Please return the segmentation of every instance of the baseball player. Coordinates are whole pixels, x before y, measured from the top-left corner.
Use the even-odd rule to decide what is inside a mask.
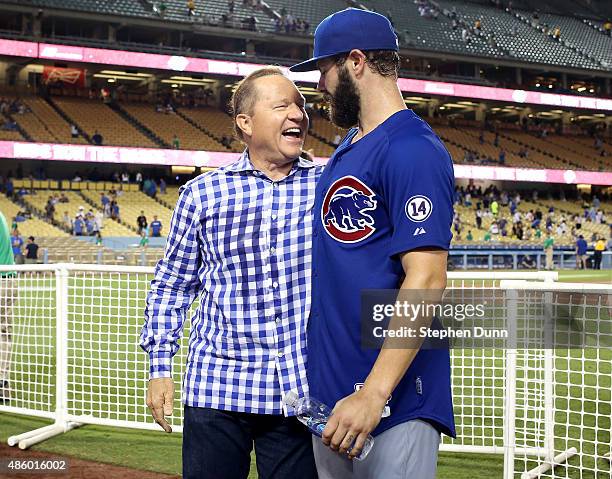
[[[294,71],[320,70],[319,90],[329,99],[331,120],[340,127],[351,128],[327,164],[316,190],[313,229],[313,306],[309,323],[307,376],[311,395],[335,408],[321,438],[312,438],[319,478],[408,478],[429,479],[435,477],[440,434],[455,435],[451,391],[449,350],[443,349],[389,348],[370,350],[361,348],[360,300],[363,289],[394,289],[399,283],[402,290],[443,290],[446,285],[446,268],[453,213],[454,174],[450,155],[432,129],[406,106],[397,84],[399,65],[397,37],[388,19],[377,13],[350,8],[330,15],[316,28],[313,58],[290,68]],[[364,461],[351,461],[360,453],[369,432],[375,437],[374,447]]]

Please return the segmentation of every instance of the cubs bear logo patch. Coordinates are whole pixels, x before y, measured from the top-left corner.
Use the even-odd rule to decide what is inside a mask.
[[[337,180],[331,185],[326,194],[322,205],[321,218],[324,228],[329,235],[340,242],[353,243],[361,241],[373,234],[375,230],[374,219],[366,212],[375,210],[377,205],[374,192],[360,180],[352,176],[346,176]]]

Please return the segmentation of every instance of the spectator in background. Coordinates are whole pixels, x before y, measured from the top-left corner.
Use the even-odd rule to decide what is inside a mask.
[[[11,272],[0,273],[0,297],[3,299],[0,302],[0,403],[7,405],[10,400],[9,376],[11,369],[12,335],[13,319],[14,312],[13,305],[17,297],[17,286],[14,282],[14,278],[15,274]],[[14,259],[7,221],[0,210],[0,264],[5,265],[14,265]]]
[[[466,236],[466,240],[468,241],[472,241],[473,239],[472,231],[470,230],[468,230],[468,232]]]
[[[151,234],[151,236],[155,237],[159,237],[161,236],[162,226],[163,228],[161,221],[159,221],[157,216],[155,214],[150,226]]]
[[[99,232],[103,227],[103,220],[104,216],[102,212],[98,210],[97,210],[94,215],[94,220],[96,224],[96,231]]]
[[[228,0],[228,10],[230,14],[233,14],[235,9],[235,4],[234,0]]]
[[[39,246],[35,242],[35,238],[32,236],[30,236],[27,243],[25,247],[26,251],[25,264],[36,264],[38,261],[38,252]]]
[[[476,223],[477,227],[479,230],[482,229],[482,225],[483,211],[480,209],[479,208],[476,212]]]
[[[188,11],[187,13],[189,17],[191,17],[195,15],[195,4],[194,0],[188,0],[187,3],[187,7]]]
[[[159,179],[159,190],[161,194],[165,194],[166,192],[167,185],[163,177]]]
[[[84,221],[86,234],[87,236],[91,236],[95,235],[95,231],[96,225],[92,214],[87,214]]]
[[[83,236],[84,222],[81,215],[77,215],[74,220],[73,223],[73,232],[74,236]]]
[[[12,232],[11,239],[11,245],[15,264],[23,264],[24,262],[23,252],[22,250],[24,242],[17,228],[14,228]]]
[[[70,130],[72,138],[78,138],[79,134],[79,132],[76,126],[77,125],[71,124],[70,126]]]
[[[587,250],[588,246],[582,234],[581,234],[576,242],[576,269],[586,269]]]
[[[532,256],[528,255],[524,255],[522,259],[520,264],[523,268],[528,269],[532,269],[536,268],[537,265],[535,260]]]
[[[96,146],[97,144],[98,146],[103,144],[103,138],[101,134],[100,134],[97,129],[92,137],[92,140]]]
[[[62,221],[63,225],[70,231],[72,231],[72,221],[68,213],[68,211],[65,211]]]
[[[609,36],[612,36],[612,23],[609,19],[604,22],[603,27],[604,32]]]
[[[494,199],[491,203],[490,205],[490,209],[493,216],[496,217],[498,216],[499,210],[499,205],[497,201],[497,200]]]
[[[557,40],[558,42],[560,39],[561,34],[561,30],[558,26],[554,28],[552,35],[553,39]]]
[[[340,143],[341,141],[341,137],[337,132],[332,141],[333,145],[337,147]]]
[[[474,24],[474,29],[476,34],[480,34],[482,29],[482,23],[480,19],[477,19]]]
[[[141,234],[143,230],[147,228],[148,224],[146,217],[143,210],[140,214],[137,218],[137,223],[138,233]]]
[[[110,214],[112,219],[120,220],[120,209],[118,203],[115,201],[111,201],[110,206]]]
[[[594,264],[593,268],[597,270],[601,269],[602,258],[603,256],[603,252],[606,248],[606,243],[603,237],[598,237],[595,242],[594,249],[594,256],[593,258]]]
[[[50,195],[49,198],[46,204],[45,209],[45,213],[47,218],[51,220],[53,220],[54,215],[55,211],[55,207],[53,201],[53,199]]]
[[[139,244],[140,247],[145,249],[147,248],[149,243],[148,232],[146,228],[140,232],[140,234],[141,238]]]
[[[173,137],[172,143],[172,147],[175,149],[179,149],[180,147],[180,141],[177,135],[175,134]]]
[[[505,151],[502,148],[499,152],[499,154],[498,161],[501,166],[505,165],[506,155]]]
[[[554,239],[548,230],[546,234],[546,239],[544,240],[543,247],[545,254],[546,259],[545,264],[545,270],[552,270],[554,267],[553,259],[554,247]]]

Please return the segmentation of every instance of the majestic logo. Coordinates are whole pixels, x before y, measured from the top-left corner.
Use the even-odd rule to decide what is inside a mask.
[[[417,236],[419,235],[426,234],[426,230],[425,229],[421,227],[417,227],[413,234],[413,236]]]
[[[374,220],[366,211],[376,210],[377,202],[374,198],[375,193],[367,186],[358,179],[352,176],[346,176],[334,182],[326,193],[322,206],[321,217],[323,225],[328,234],[338,241],[346,243],[353,243],[361,241],[368,237],[375,231]]]
[[[407,216],[411,221],[416,222],[422,222],[426,220],[431,214],[433,207],[431,200],[427,196],[421,195],[417,195],[410,198],[406,203],[405,208],[405,212]]]

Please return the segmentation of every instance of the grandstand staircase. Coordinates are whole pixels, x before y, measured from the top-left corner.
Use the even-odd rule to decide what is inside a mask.
[[[216,137],[214,134],[198,123],[193,120],[179,110],[179,109],[175,109],[175,113],[183,119],[202,132],[206,135],[214,140],[226,148],[221,142],[221,138]],[[232,148],[227,148],[230,149]]]
[[[94,144],[90,137],[81,127],[78,123],[74,120],[56,104],[50,96],[45,96],[44,99],[69,125],[75,125],[79,133],[89,144]]]
[[[42,210],[26,200],[24,197],[20,198],[17,195],[12,202],[18,205],[26,211],[30,212],[33,216],[42,221],[53,226],[71,235],[72,231],[65,226],[47,217],[46,212]]]
[[[153,199],[155,201],[165,207],[170,209],[170,210],[174,211],[175,205],[171,204],[167,201],[166,200],[159,197],[159,195],[157,195],[151,199]]]
[[[323,136],[317,133],[311,128],[308,133],[308,135],[319,140],[321,142],[333,148],[337,148],[336,147],[333,143]]]
[[[170,149],[171,145],[166,142],[129,113],[116,102],[112,100],[112,102],[106,105],[122,117],[129,123],[131,124],[138,130],[155,143],[161,147]]]
[[[554,155],[547,151],[542,150],[534,146],[517,140],[509,136],[503,134],[503,132],[499,132],[499,136],[509,141],[522,146],[526,148],[531,151],[536,151],[546,156],[550,157],[567,165],[572,168],[581,169],[581,166],[574,163],[564,158]]]
[[[89,205],[96,211],[102,211],[98,204],[79,191],[78,192],[79,196]],[[105,218],[108,220],[114,221],[137,233],[139,232],[134,226],[121,219],[120,220],[109,218]]]
[[[429,0],[428,3],[430,7],[435,10],[440,14],[446,17],[450,20],[452,19],[452,14],[449,10],[444,8],[440,8],[436,3]],[[511,56],[510,51],[500,45],[496,42],[492,43],[494,44],[489,44],[490,47],[506,56]],[[468,32],[473,26],[460,15],[459,14],[456,18],[459,25],[468,29]],[[473,36],[479,41],[488,43],[488,39],[483,29],[483,32]]]
[[[608,66],[600,59],[579,47],[579,46],[567,41],[561,35],[561,39],[557,42],[564,48],[570,50],[594,63],[604,67]],[[543,30],[543,27],[539,25],[533,26],[531,19],[524,14],[519,12],[515,13],[515,17],[533,29],[542,33],[543,36],[548,37],[552,41],[558,41],[555,40]]]
[[[28,141],[34,141],[34,140],[19,124],[10,113],[6,112],[3,115],[3,116],[13,122],[17,125],[17,130],[24,139]]]

